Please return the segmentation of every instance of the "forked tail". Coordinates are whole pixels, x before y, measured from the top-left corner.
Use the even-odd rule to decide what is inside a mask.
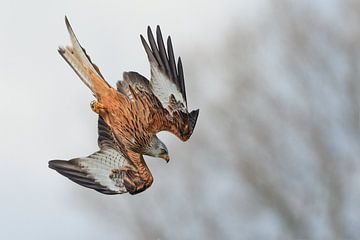
[[[88,86],[95,96],[98,99],[102,93],[112,87],[104,80],[104,79],[96,65],[92,63],[90,57],[86,53],[85,49],[81,47],[81,46],[77,39],[66,16],[65,21],[70,37],[72,46],[63,47],[59,47],[58,51],[60,54],[72,68],[77,74],[84,83]]]

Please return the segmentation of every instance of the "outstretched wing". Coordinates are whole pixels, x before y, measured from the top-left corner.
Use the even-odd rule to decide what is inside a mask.
[[[159,26],[156,27],[156,41],[149,26],[147,30],[149,45],[146,41],[144,37],[140,35],[142,43],[147,54],[151,70],[151,79],[150,84],[153,92],[159,100],[164,108],[167,110],[173,119],[173,123],[179,130],[182,134],[181,138],[186,141],[191,135],[195,126],[199,112],[198,109],[190,112],[188,112],[184,77],[181,59],[180,56],[176,64],[174,54],[172,43],[170,36],[167,39],[167,49],[165,49],[161,31]]]
[[[127,192],[131,194],[135,194],[143,191],[151,185],[152,181],[152,176],[145,163],[145,172],[134,164],[143,159],[141,155],[136,153],[129,154],[124,150],[122,146],[117,143],[109,127],[101,117],[99,117],[98,124],[98,133],[99,131],[98,143],[100,150],[86,157],[72,159],[67,161],[63,160],[55,160],[49,161],[49,167],[55,170],[64,176],[77,183],[85,187],[93,189],[104,194],[119,194]]]
[[[158,97],[164,108],[168,109],[170,113],[176,110],[187,111],[187,105],[185,87],[181,58],[178,58],[177,67],[176,65],[170,35],[167,40],[167,50],[166,52],[160,28],[158,25],[156,31],[157,43],[155,40],[150,27],[147,30],[148,38],[150,46],[149,46],[144,37],[140,35],[142,43],[149,59],[151,70],[151,84],[153,93]],[[175,103],[170,100],[174,97]]]
[[[126,158],[118,152],[113,149],[108,148],[108,149],[96,152],[87,157],[72,159],[68,161],[62,160],[55,160],[49,161],[49,167],[57,171],[62,175],[79,184],[85,187],[90,188],[105,194],[119,194],[127,192],[123,179],[124,175],[115,171],[126,163]]]

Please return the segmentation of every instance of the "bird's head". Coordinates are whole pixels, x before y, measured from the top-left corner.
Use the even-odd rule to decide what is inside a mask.
[[[167,147],[166,146],[155,134],[151,139],[149,147],[147,149],[144,153],[144,154],[149,156],[161,158],[165,160],[167,162],[170,160]]]

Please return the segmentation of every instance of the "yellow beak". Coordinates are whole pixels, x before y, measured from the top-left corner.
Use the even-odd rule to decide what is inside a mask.
[[[168,154],[163,154],[162,157],[166,162],[169,162],[170,158]]]

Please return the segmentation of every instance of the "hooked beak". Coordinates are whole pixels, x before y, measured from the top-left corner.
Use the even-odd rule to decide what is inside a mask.
[[[167,162],[169,162],[170,158],[168,154],[164,154],[163,156],[162,154],[162,158]]]

